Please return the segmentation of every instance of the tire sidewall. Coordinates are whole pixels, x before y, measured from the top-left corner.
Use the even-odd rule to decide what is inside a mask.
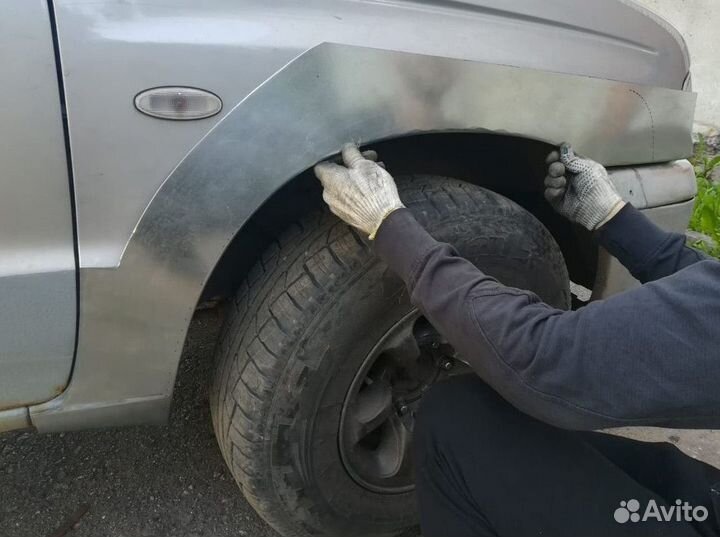
[[[272,473],[278,495],[286,502],[296,503],[308,499],[313,508],[303,512],[302,517],[307,525],[327,532],[330,527],[339,535],[356,535],[360,527],[363,535],[380,535],[412,524],[415,519],[414,513],[415,501],[413,493],[381,495],[365,488],[354,481],[345,468],[339,450],[339,432],[342,409],[349,389],[358,371],[377,342],[389,329],[413,310],[402,282],[378,261],[374,261],[346,287],[337,293],[338,299],[328,308],[299,345],[299,359],[285,370],[279,385],[294,389],[276,393],[273,403],[271,432],[274,442]]]
[[[337,287],[305,332],[280,379],[279,385],[286,388],[277,391],[273,399],[268,432],[272,440],[272,478],[276,492],[284,503],[309,506],[296,512],[308,529],[341,535],[371,535],[394,534],[416,521],[414,493],[382,494],[368,490],[353,480],[345,468],[339,452],[338,437],[342,407],[351,384],[371,349],[390,328],[414,309],[404,283],[378,259],[372,258],[364,266],[348,276],[343,284]],[[406,204],[437,240],[452,243],[461,255],[470,260],[504,283],[533,290],[555,305],[566,306],[567,296],[562,283],[568,277],[546,258],[548,233],[536,219],[513,203],[489,192],[490,201],[480,216],[475,210],[443,215],[423,202]]]
[[[218,349],[220,362],[212,392],[213,419],[223,453],[250,503],[284,535],[360,535],[367,536],[396,535],[416,523],[414,492],[381,495],[358,484],[345,469],[339,448],[339,431],[343,404],[354,379],[372,349],[388,330],[414,310],[404,283],[373,255],[366,240],[363,247],[355,239],[347,240],[349,229],[326,211],[323,216],[299,227],[304,231],[276,247],[276,266],[238,293],[236,314],[231,315]],[[402,199],[421,224],[438,240],[453,244],[458,253],[506,285],[528,289],[553,306],[566,308],[569,301],[568,278],[562,254],[547,230],[528,212],[500,195],[455,179],[427,176],[397,179]],[[335,237],[346,237],[335,261],[319,262],[325,279],[305,288],[311,295],[304,304],[291,335],[286,332],[274,347],[272,359],[260,367],[248,362],[248,354],[268,316],[273,298],[282,295],[308,262],[328,251]],[[253,396],[238,393],[240,377],[259,391]],[[257,376],[261,368],[263,377],[245,377],[249,369]]]

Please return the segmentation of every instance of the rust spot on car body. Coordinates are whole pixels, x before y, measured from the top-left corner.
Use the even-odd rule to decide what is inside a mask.
[[[49,397],[37,400],[23,401],[6,401],[0,404],[0,411],[9,410],[40,404],[49,401],[62,394],[68,386],[68,383],[64,383],[53,386],[51,390],[51,394]]]

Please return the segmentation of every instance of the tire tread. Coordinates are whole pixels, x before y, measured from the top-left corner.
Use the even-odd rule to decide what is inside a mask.
[[[286,536],[310,536],[295,519],[294,512],[302,508],[302,503],[284,504],[274,488],[271,466],[272,452],[269,440],[268,417],[272,407],[272,396],[283,370],[288,366],[286,357],[292,351],[303,368],[298,370],[296,379],[300,380],[312,364],[303,359],[301,348],[302,333],[310,324],[335,288],[355,270],[371,258],[369,244],[358,231],[340,222],[327,211],[315,211],[289,226],[271,243],[241,283],[232,302],[218,348],[218,361],[210,399],[214,427],[222,453],[247,499],[265,520]],[[493,193],[457,180],[423,175],[408,177],[402,192],[404,203],[416,207],[415,215],[421,224],[451,218],[457,211],[474,211],[492,203],[502,210],[518,210],[513,203]],[[560,262],[565,263],[560,253],[550,250],[549,255],[560,255]]]

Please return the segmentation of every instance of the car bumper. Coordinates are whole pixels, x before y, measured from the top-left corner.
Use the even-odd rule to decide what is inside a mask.
[[[665,230],[684,233],[686,229],[693,209],[696,190],[696,179],[693,167],[687,160],[678,160],[666,164],[616,168],[608,170],[611,178],[623,198],[641,211],[652,221]],[[600,249],[595,284],[592,291],[591,299],[602,299],[622,291],[640,285],[620,263],[603,249]]]

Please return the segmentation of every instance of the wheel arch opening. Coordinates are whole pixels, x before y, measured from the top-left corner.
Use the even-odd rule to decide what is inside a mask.
[[[525,137],[487,133],[447,132],[411,135],[365,144],[362,149],[375,149],[392,175],[415,174],[433,174],[462,180],[494,191],[511,199],[526,209],[545,225],[558,243],[565,258],[571,281],[591,290],[595,282],[597,261],[597,248],[586,230],[569,222],[554,212],[543,196],[543,182],[545,174],[545,157],[554,148],[550,144]],[[289,180],[263,203],[228,245],[215,267],[203,290],[199,304],[200,308],[212,306],[232,295],[243,279],[261,257],[263,252],[285,228],[309,212],[323,208],[322,190],[310,167]]]

